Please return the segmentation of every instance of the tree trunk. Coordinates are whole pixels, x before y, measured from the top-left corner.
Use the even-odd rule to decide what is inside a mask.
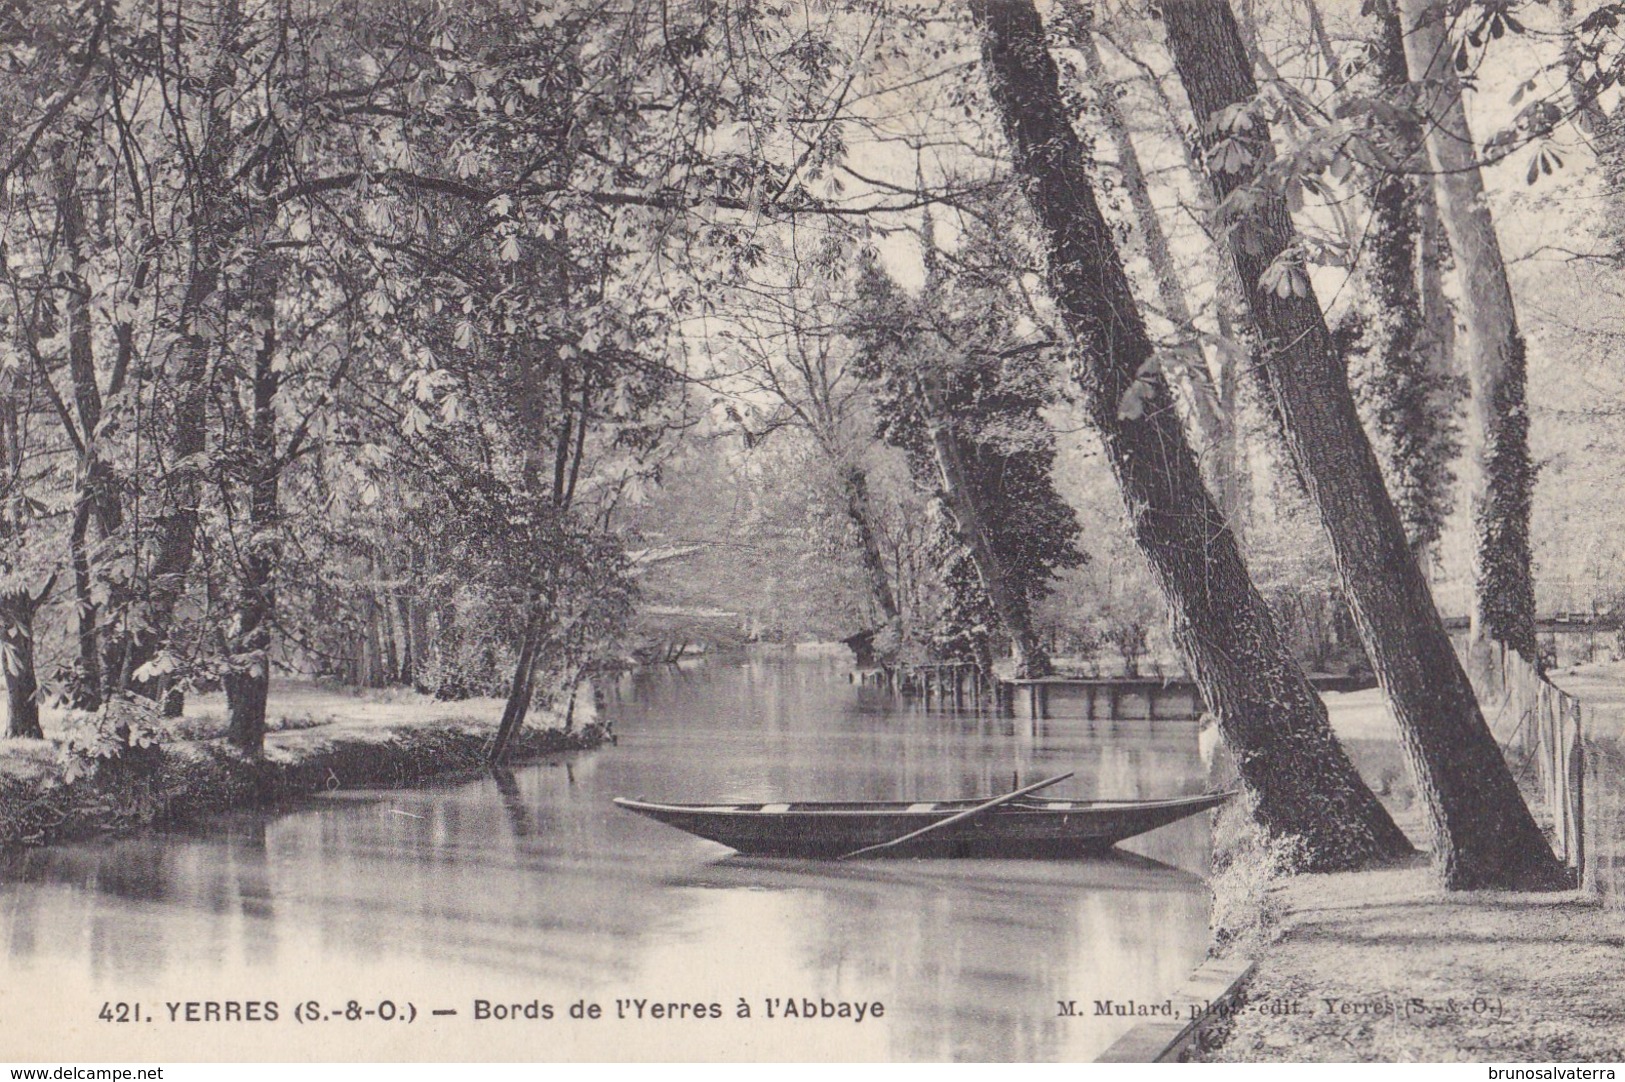
[[[411,599],[402,602],[407,606],[409,634],[413,646],[414,662],[411,685],[417,691],[422,693],[430,691],[426,676],[435,649],[434,640],[430,630],[429,612],[427,604],[423,600]]]
[[[374,642],[370,594],[363,593],[357,597],[356,614],[357,623],[356,634],[356,684],[365,688],[374,686],[372,681],[376,652]]]
[[[1438,203],[1431,184],[1426,184],[1425,197],[1418,201],[1419,224],[1417,277],[1423,330],[1418,347],[1425,356],[1430,372],[1430,381],[1440,397],[1435,406],[1437,420],[1449,426],[1449,444],[1458,453],[1461,445],[1461,425],[1457,415],[1463,396],[1455,360],[1455,346],[1457,334],[1455,308],[1445,292],[1445,278],[1451,263],[1449,245],[1440,216]],[[1437,559],[1436,547],[1422,559],[1425,572]],[[1453,506],[1455,497],[1453,489],[1443,497]]]
[[[1359,776],[1331,731],[1325,709],[1280,638],[1274,618],[1248,576],[1234,537],[1204,487],[1197,462],[1173,412],[1167,386],[1157,379],[1154,399],[1136,421],[1119,417],[1119,403],[1153,350],[1091,187],[1083,147],[1069,124],[1056,68],[1045,46],[1044,30],[1030,1],[973,0],[992,97],[1008,135],[1016,172],[1023,182],[1047,249],[1049,284],[1077,347],[1076,375],[1086,409],[1100,437],[1123,498],[1134,538],[1147,557],[1168,604],[1174,636],[1232,752],[1255,817],[1272,836],[1302,838],[1306,867],[1318,870],[1350,867],[1410,852],[1409,843]]]
[[[1239,369],[1250,365],[1258,340],[1242,288],[1235,279],[1233,267],[1214,250],[1211,259],[1214,282],[1214,316],[1220,338],[1213,355],[1213,394],[1217,402],[1215,442],[1202,449],[1201,458],[1217,496],[1219,506],[1239,544],[1244,542],[1249,506],[1249,474],[1244,443],[1237,437],[1240,424]],[[1196,147],[1183,127],[1178,110],[1160,81],[1149,76],[1146,83],[1159,103],[1167,135],[1176,143],[1190,175],[1201,175]],[[1207,192],[1197,191],[1196,208],[1199,214],[1212,213]]]
[[[1315,0],[1304,0],[1311,33],[1326,69],[1327,77],[1338,91],[1343,91],[1346,82],[1320,10]]]
[[[7,736],[40,739],[44,738],[39,718],[38,689],[35,662],[33,620],[36,603],[24,589],[0,596],[0,649],[3,653],[3,663],[9,712]]]
[[[455,604],[445,600],[437,609],[434,634],[437,680],[436,686],[431,689],[435,698],[443,700],[462,700],[474,694],[463,672],[463,633],[458,621]]]
[[[401,650],[399,681],[403,686],[414,687],[419,662],[418,653],[419,648],[411,615],[411,601],[404,594],[395,596],[397,623],[400,630]]]
[[[522,728],[533,698],[534,680],[541,635],[541,619],[533,614],[526,622],[519,647],[514,673],[498,729],[488,752],[488,762],[495,764],[503,760],[514,738]]]
[[[1525,806],[1444,629],[1358,417],[1342,363],[1302,264],[1286,294],[1259,284],[1277,260],[1289,260],[1297,237],[1282,193],[1268,184],[1251,189],[1252,208],[1236,226],[1247,229],[1248,244],[1226,242],[1241,281],[1250,285],[1257,324],[1271,341],[1260,375],[1282,425],[1287,445],[1330,539],[1340,574],[1372,662],[1393,713],[1429,815],[1442,879],[1449,889],[1558,887],[1568,880]],[[1169,45],[1201,130],[1210,145],[1245,134],[1251,161],[1240,171],[1209,171],[1221,200],[1256,179],[1273,157],[1267,126],[1255,115],[1247,128],[1216,131],[1214,118],[1233,105],[1253,102],[1257,89],[1232,12],[1225,0],[1188,0],[1162,8]]]
[[[858,536],[859,549],[872,597],[885,624],[890,625],[898,623],[899,609],[874,527],[866,474],[860,465],[849,463],[839,467],[840,480],[845,498],[848,517]]]
[[[562,726],[564,732],[569,733],[574,731],[574,716],[579,688],[584,674],[584,669],[578,668],[570,681],[568,699]]]
[[[1013,581],[990,533],[990,528],[963,460],[962,448],[934,372],[924,371],[917,378],[918,391],[926,413],[931,442],[945,501],[955,522],[957,533],[966,545],[983,590],[1010,640],[1018,679],[1047,676],[1053,672],[1052,663],[1032,625],[1030,606],[1023,585]]]
[[[206,433],[213,346],[218,337],[220,315],[219,286],[228,243],[223,218],[231,211],[229,161],[234,139],[229,109],[229,89],[235,77],[241,16],[237,0],[218,0],[214,7],[217,25],[215,56],[203,89],[202,137],[188,185],[191,204],[189,270],[179,312],[181,361],[171,384],[175,398],[168,436],[168,458],[161,509],[156,520],[156,550],[148,575],[147,628],[132,637],[128,669],[132,674],[155,658],[167,642],[194,558]],[[170,701],[171,677],[134,678],[137,692],[157,700]],[[173,122],[180,127],[186,121],[177,114]]]
[[[1469,431],[1471,458],[1470,488],[1475,538],[1475,590],[1470,649],[1477,664],[1488,654],[1490,641],[1519,652],[1530,664],[1541,665],[1535,625],[1535,599],[1529,531],[1535,472],[1529,457],[1525,343],[1517,323],[1515,304],[1485,192],[1453,62],[1454,52],[1446,31],[1444,6],[1433,0],[1398,0],[1406,54],[1423,90],[1417,102],[1424,119],[1442,220],[1456,259],[1468,343],[1466,365],[1472,389]]]
[[[206,446],[206,412],[212,336],[198,329],[183,340],[183,362],[175,380],[178,388],[169,441],[169,466],[164,507],[158,516],[156,553],[148,576],[149,628],[133,637],[130,668],[133,672],[154,659],[165,644],[194,558],[200,494],[200,458]],[[188,315],[212,289],[219,270],[217,262],[212,268],[196,267],[182,321],[202,319],[198,314]],[[150,698],[161,699],[170,682],[165,678],[136,678],[136,690]],[[218,251],[198,259],[218,260]],[[206,289],[201,279],[211,279]]]
[[[102,703],[101,647],[98,631],[98,608],[93,599],[92,573],[88,550],[88,528],[91,517],[91,507],[87,489],[82,487],[76,498],[69,538],[69,552],[74,581],[74,596],[76,615],[76,638],[78,649],[78,668],[69,691],[70,699],[75,709],[92,712],[98,710]]]
[[[1418,124],[1408,121],[1392,123],[1387,131],[1392,157],[1400,168],[1367,170],[1374,180],[1365,278],[1372,309],[1364,334],[1365,360],[1357,379],[1384,468],[1384,472],[1414,554],[1423,565],[1438,542],[1450,507],[1453,476],[1449,466],[1458,451],[1449,382],[1430,349],[1422,289],[1422,223],[1435,215],[1431,182],[1412,173],[1423,153],[1423,136]],[[1400,92],[1410,83],[1399,18],[1389,13],[1381,15],[1373,50],[1375,73],[1385,91]]]
[[[1215,298],[1216,316],[1221,342],[1214,352],[1215,389],[1218,401],[1218,411],[1224,422],[1220,440],[1210,456],[1218,461],[1213,473],[1217,489],[1218,504],[1239,544],[1244,546],[1250,503],[1250,471],[1244,443],[1240,438],[1241,412],[1240,390],[1242,362],[1249,356],[1243,334],[1238,333],[1226,311],[1221,281],[1221,294]]]
[[[1605,209],[1596,226],[1598,239],[1603,242],[1603,254],[1611,258],[1616,266],[1625,262],[1625,104],[1616,103],[1612,112],[1605,113],[1594,123],[1590,141],[1595,149],[1606,201]]]
[[[268,257],[254,270],[252,303],[264,330],[254,358],[248,456],[249,517],[247,541],[240,546],[239,588],[230,641],[230,664],[224,682],[228,712],[228,740],[241,751],[254,756],[263,752],[267,713],[271,627],[275,604],[274,576],[281,547],[276,533],[280,526],[279,491],[280,467],[276,426],[276,397],[281,378],[275,369],[277,342],[275,306],[279,278],[277,269]]]
[[[36,593],[17,583],[0,593],[0,669],[5,675],[9,711],[7,736],[41,738],[35,658],[34,617],[55,582],[55,574]],[[20,476],[23,451],[16,381],[0,399],[0,491],[0,549],[15,552],[19,547],[31,515],[25,502]],[[0,566],[0,572],[15,582],[22,574],[16,566]]]
[[[380,617],[380,606],[370,589],[362,599],[361,614],[363,625],[363,658],[364,686],[371,688],[383,688],[389,685],[389,672],[385,655],[385,636]],[[373,563],[375,577],[377,564]]]
[[[1096,91],[1096,101],[1103,126],[1112,143],[1123,189],[1128,197],[1155,285],[1162,316],[1174,326],[1181,363],[1163,368],[1166,375],[1176,376],[1194,421],[1203,461],[1209,463],[1213,487],[1221,496],[1221,507],[1230,518],[1233,510],[1222,498],[1234,492],[1234,479],[1225,475],[1235,464],[1220,452],[1228,445],[1231,418],[1224,414],[1215,384],[1195,332],[1194,320],[1168,239],[1151,196],[1149,185],[1126,121],[1107,78],[1096,41],[1085,25],[1079,25],[1071,40],[1084,59],[1084,72]],[[1087,13],[1075,12],[1074,20],[1087,20]]]
[[[373,610],[377,623],[381,652],[382,679],[379,686],[391,686],[399,683],[401,667],[398,647],[399,641],[397,633],[393,586],[386,586],[374,606]],[[393,574],[386,570],[386,574]]]
[[[53,160],[62,243],[67,260],[65,305],[68,334],[68,365],[78,424],[63,411],[62,421],[79,454],[75,480],[75,501],[68,548],[74,577],[76,634],[80,664],[70,692],[75,708],[90,711],[99,710],[103,695],[98,621],[100,612],[92,597],[92,575],[87,536],[100,485],[106,485],[107,466],[101,461],[96,447],[103,404],[95,371],[90,305],[90,288],[84,272],[85,215],[78,184],[77,161],[70,144],[65,144]]]

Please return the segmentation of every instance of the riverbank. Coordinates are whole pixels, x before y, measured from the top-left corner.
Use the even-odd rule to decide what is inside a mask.
[[[49,715],[42,720],[48,739],[0,741],[0,849],[123,833],[153,825],[193,820],[228,809],[271,805],[321,791],[357,787],[401,787],[485,770],[485,753],[501,713],[502,700],[481,699],[449,704],[402,691],[370,696],[300,684],[274,686],[264,757],[251,760],[224,743],[224,705],[219,696],[195,696],[183,717],[169,722],[156,746],[134,752],[128,760],[70,780],[56,739],[61,721]],[[537,712],[512,745],[512,761],[595,747],[613,739],[608,726],[597,720],[589,696],[580,696],[570,730],[558,718]]]
[[[1425,853],[1400,866],[1354,873],[1292,876],[1274,881],[1254,902],[1267,913],[1267,927],[1244,948],[1255,964],[1236,1009],[1207,1030],[1195,1059],[1216,1061],[1579,1062],[1625,1060],[1625,910],[1578,891],[1559,893],[1444,892]],[[1393,725],[1377,691],[1327,697],[1333,726],[1359,768],[1414,843],[1426,844],[1422,810],[1403,767]],[[1621,704],[1625,702],[1625,672],[1618,664],[1570,667],[1552,678],[1585,699],[1588,709],[1588,736],[1614,744],[1621,736]],[[1529,787],[1528,771],[1514,768],[1539,822],[1550,818]],[[1516,721],[1491,718],[1499,738],[1507,739]]]
[[[1279,916],[1278,937],[1258,951],[1238,1008],[1211,1030],[1197,1059],[1214,1061],[1521,1062],[1617,1062],[1625,1058],[1625,913],[1602,908],[1583,894],[1444,893],[1425,857],[1403,866],[1367,872],[1292,877],[1273,888]]]

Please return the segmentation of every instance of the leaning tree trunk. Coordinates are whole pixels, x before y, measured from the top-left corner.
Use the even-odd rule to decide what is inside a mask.
[[[503,713],[500,719],[498,729],[487,752],[488,761],[494,764],[502,761],[516,736],[522,729],[534,695],[534,682],[543,632],[543,620],[533,612],[527,619],[523,629],[514,671]]]
[[[1216,120],[1234,106],[1254,101],[1257,90],[1238,28],[1226,0],[1183,0],[1163,7],[1169,47],[1209,148],[1225,140],[1239,140],[1250,160],[1240,171],[1209,170],[1221,200],[1249,184],[1250,209],[1235,226],[1246,230],[1249,243],[1225,242],[1242,281],[1249,284],[1257,324],[1271,341],[1259,373],[1284,432],[1286,444],[1322,520],[1371,661],[1400,728],[1403,743],[1429,814],[1442,881],[1451,889],[1557,887],[1568,880],[1523,802],[1444,629],[1355,409],[1343,367],[1303,264],[1291,261],[1297,238],[1284,197],[1276,187],[1255,184],[1273,157],[1268,128],[1257,115],[1227,127]],[[1264,286],[1278,272],[1286,289]]]
[[[1214,312],[1220,340],[1214,353],[1214,390],[1218,403],[1218,416],[1224,420],[1216,446],[1204,449],[1200,460],[1210,465],[1219,505],[1239,543],[1244,540],[1249,510],[1249,475],[1244,444],[1237,435],[1241,424],[1240,369],[1253,366],[1259,337],[1251,323],[1251,313],[1233,267],[1214,248],[1210,255],[1214,287]],[[1163,124],[1179,149],[1182,161],[1191,175],[1200,175],[1198,150],[1181,119],[1181,113],[1159,79],[1149,76],[1145,82],[1158,103]],[[1198,213],[1212,213],[1208,194],[1198,190],[1196,204]]]
[[[839,479],[845,499],[848,518],[857,535],[860,556],[873,599],[885,624],[892,625],[898,623],[900,612],[874,525],[867,478],[864,469],[855,463],[839,465]]]
[[[1048,258],[1048,280],[1077,349],[1076,375],[1086,410],[1100,437],[1121,492],[1135,540],[1147,557],[1170,609],[1172,631],[1235,759],[1255,817],[1273,837],[1302,837],[1309,869],[1345,868],[1410,852],[1409,843],[1359,776],[1330,729],[1324,706],[1285,647],[1270,609],[1251,581],[1233,535],[1203,485],[1197,462],[1175,415],[1166,383],[1156,379],[1153,398],[1138,420],[1122,419],[1118,406],[1153,351],[1110,232],[1091,189],[1083,146],[1070,126],[1055,65],[1046,48],[1044,29],[1030,0],[972,0],[992,97],[1009,139],[1015,169],[1041,227]]]
[[[1239,483],[1235,474],[1233,415],[1225,411],[1226,402],[1210,371],[1195,332],[1195,322],[1167,235],[1152,199],[1149,184],[1127,122],[1107,77],[1096,40],[1087,25],[1089,14],[1074,0],[1071,17],[1076,24],[1071,41],[1083,58],[1085,75],[1095,86],[1101,123],[1113,145],[1122,187],[1127,196],[1152,275],[1163,317],[1174,326],[1181,360],[1175,368],[1200,441],[1201,460],[1208,464],[1212,486],[1229,521],[1237,520]]]
[[[1532,664],[1539,665],[1529,530],[1535,472],[1529,457],[1525,342],[1518,326],[1513,296],[1485,193],[1445,24],[1449,11],[1435,0],[1398,0],[1406,54],[1422,88],[1418,103],[1425,125],[1443,224],[1456,259],[1467,338],[1466,365],[1472,389],[1469,436],[1473,465],[1470,482],[1475,546],[1471,651],[1475,664],[1488,664],[1490,643],[1515,650]]]
[[[1030,607],[1024,588],[1011,577],[1007,563],[998,549],[963,459],[963,448],[955,432],[935,372],[922,372],[916,383],[924,410],[943,495],[959,536],[967,548],[978,579],[1004,631],[1010,638],[1017,679],[1045,677],[1053,672],[1052,662],[1033,626]]]

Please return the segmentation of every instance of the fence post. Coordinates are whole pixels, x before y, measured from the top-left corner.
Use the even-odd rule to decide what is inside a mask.
[[[1581,701],[1575,697],[1572,701],[1572,749],[1570,757],[1568,777],[1573,837],[1571,857],[1579,882],[1583,887],[1587,878],[1585,826],[1585,750]]]
[[[1572,829],[1569,800],[1567,767],[1569,759],[1568,729],[1569,725],[1568,711],[1562,693],[1554,689],[1548,693],[1553,723],[1553,759],[1548,791],[1554,816],[1554,834],[1561,847],[1559,855],[1565,862],[1574,863],[1571,842]]]

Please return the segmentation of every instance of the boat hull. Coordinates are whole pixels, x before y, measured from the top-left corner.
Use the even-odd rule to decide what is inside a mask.
[[[620,807],[750,855],[820,859],[842,856],[867,846],[883,844],[978,805],[976,800],[905,803],[808,803],[717,805],[666,804],[615,798]],[[1117,843],[1218,806],[1233,794],[1212,794],[1164,801],[1104,802],[1018,800],[871,855],[890,857],[1003,858],[1070,858],[1102,853]]]

